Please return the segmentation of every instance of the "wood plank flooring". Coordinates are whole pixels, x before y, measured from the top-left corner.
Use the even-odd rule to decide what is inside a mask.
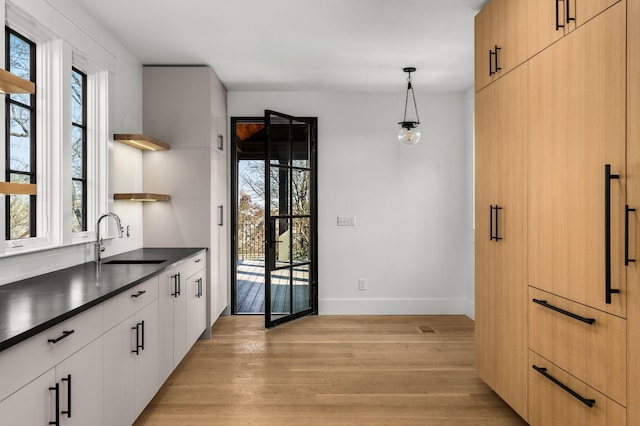
[[[474,370],[474,322],[463,316],[311,316],[268,331],[263,329],[263,316],[223,316],[214,324],[212,341],[198,341],[134,425],[488,425],[527,425],[479,379]]]

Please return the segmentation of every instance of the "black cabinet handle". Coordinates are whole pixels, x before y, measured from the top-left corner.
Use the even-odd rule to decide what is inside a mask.
[[[634,212],[637,210],[634,208],[630,208],[627,204],[625,207],[625,241],[624,239],[625,245],[625,265],[628,265],[630,263],[635,262],[635,259],[629,257],[629,212]]]
[[[177,273],[177,295],[181,295],[181,273]]]
[[[137,323],[135,327],[131,327],[132,330],[136,330],[136,342],[135,349],[130,352],[137,354],[135,355],[139,355],[140,349],[144,350],[144,321],[141,323]],[[140,344],[141,339],[139,338],[141,337],[140,332],[140,327],[142,324],[142,344]]]
[[[560,0],[556,0],[556,31],[557,31],[562,28],[564,28],[564,24],[560,24],[559,11],[559,4]],[[568,6],[567,7],[568,9]]]
[[[593,318],[586,318],[573,313],[562,309],[550,304],[548,304],[546,300],[539,300],[534,298],[532,301],[544,307],[560,313],[567,316],[588,324],[592,325],[597,321]]]
[[[56,383],[54,387],[49,387],[50,392],[51,390],[55,391],[55,421],[50,421],[49,424],[50,425],[60,426],[60,414],[59,407],[60,409],[59,390],[59,383]]]
[[[141,344],[140,349],[144,351],[144,344],[145,340],[144,335],[144,320],[140,322],[141,328]]]
[[[222,227],[224,224],[224,207],[225,206],[221,205],[219,207],[218,205],[219,213],[219,217],[218,226]]]
[[[613,294],[620,293],[620,289],[611,289],[611,179],[619,179],[619,175],[611,173],[611,167],[609,164],[605,164],[605,174],[604,178],[605,188],[604,187],[605,195],[604,228],[605,240],[605,301],[607,304],[611,304],[611,295]]]
[[[504,209],[498,205],[492,206],[491,204],[490,209],[490,240],[498,241],[504,239],[499,236],[499,210]],[[495,222],[495,227],[494,225]]]
[[[593,399],[587,399],[583,397],[573,390],[548,373],[546,368],[540,367],[534,365],[531,367],[551,381],[573,396],[581,402],[591,408],[594,406],[596,401]]]
[[[492,66],[494,52],[490,49],[489,52],[489,76],[493,76],[495,73]]]
[[[67,409],[66,411],[62,411],[61,414],[66,414],[68,418],[71,418],[72,394],[72,387],[71,374],[68,374],[66,378],[62,378],[61,381],[63,382],[67,382]]]
[[[570,14],[570,0],[564,0],[566,7],[566,23],[569,24],[571,20],[572,21],[575,21],[575,17],[571,17]]]
[[[196,281],[197,287],[197,291],[196,296],[197,298],[201,298],[202,294],[202,278],[198,278]]]
[[[178,273],[174,275],[173,274],[172,278],[174,281],[174,291],[171,295],[177,298],[180,294],[180,273]]]
[[[136,293],[137,294],[132,294],[131,296],[132,298],[136,298],[146,293],[146,290],[141,290]]]
[[[48,342],[54,344],[64,339],[75,332],[75,330],[67,330],[69,331],[64,331],[62,332],[63,334],[57,338],[53,339],[48,339]]]
[[[494,44],[494,50],[489,50],[489,76],[493,76],[494,75],[499,71],[501,70],[501,67],[499,67],[498,62],[498,51],[502,49],[498,46]],[[493,68],[492,65],[492,61],[495,66]]]

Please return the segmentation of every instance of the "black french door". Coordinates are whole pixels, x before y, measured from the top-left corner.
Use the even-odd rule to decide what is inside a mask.
[[[265,207],[266,236],[265,241],[265,326],[269,328],[309,314],[317,313],[317,254],[316,191],[317,185],[315,173],[316,149],[315,143],[316,119],[300,118],[265,110],[264,122],[267,134],[267,159],[265,167],[266,202]]]

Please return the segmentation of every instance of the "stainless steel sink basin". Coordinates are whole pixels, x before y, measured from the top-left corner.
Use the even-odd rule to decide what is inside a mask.
[[[144,259],[146,260],[113,260],[106,262],[102,263],[105,264],[119,265],[136,264],[158,264],[163,263],[167,260],[148,260]]]

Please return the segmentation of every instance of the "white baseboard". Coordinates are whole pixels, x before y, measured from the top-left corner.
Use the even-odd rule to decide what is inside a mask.
[[[471,300],[465,300],[465,315],[470,318],[470,319],[475,320],[475,302]]]
[[[466,299],[319,299],[319,315],[434,315],[438,314],[447,315],[467,315]]]

